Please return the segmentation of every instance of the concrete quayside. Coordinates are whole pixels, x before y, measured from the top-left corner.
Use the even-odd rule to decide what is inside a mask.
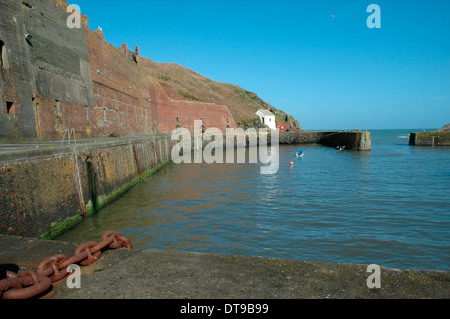
[[[372,280],[368,265],[316,262],[241,256],[208,254],[183,251],[145,249],[141,250],[121,248],[107,250],[103,252],[97,262],[89,266],[81,266],[80,288],[68,288],[67,279],[55,283],[41,298],[46,299],[446,299],[450,298],[450,272],[438,271],[404,270],[380,267],[380,288],[369,288],[367,282]],[[15,270],[22,271],[29,269],[35,270],[40,263],[49,256],[60,254],[71,257],[78,244],[14,236],[0,235],[0,268],[17,266]]]

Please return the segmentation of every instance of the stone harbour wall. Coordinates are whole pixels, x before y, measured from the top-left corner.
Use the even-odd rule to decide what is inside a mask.
[[[300,131],[298,132],[284,132],[280,133],[280,144],[319,144],[331,147],[345,146],[345,150],[364,151],[371,151],[371,132],[351,131]]]
[[[413,146],[450,146],[450,132],[441,131],[443,132],[434,131],[436,132],[433,132],[410,133],[410,137],[409,144]]]
[[[96,142],[67,146],[48,146],[40,151],[34,150],[31,156],[28,150],[20,150],[0,162],[0,233],[2,234],[52,239],[68,228],[79,222],[86,216],[93,215],[103,207],[170,161],[170,152],[174,142],[170,140],[170,136],[158,136],[123,140],[119,139],[105,142]]]

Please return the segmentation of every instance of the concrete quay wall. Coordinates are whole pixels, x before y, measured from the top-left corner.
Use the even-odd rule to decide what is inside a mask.
[[[280,133],[280,144],[319,144],[331,147],[345,146],[345,150],[364,151],[371,151],[371,133],[366,131],[365,132],[359,131],[300,131],[298,132],[284,132]]]
[[[421,132],[417,133],[417,132],[410,133],[409,144],[413,146],[450,146],[450,132],[438,132]]]
[[[318,144],[331,147],[345,146],[345,150],[362,151],[371,151],[371,133],[366,131],[365,132],[357,131],[295,131],[287,132],[283,131],[279,133],[279,144],[295,145],[308,144]],[[272,141],[272,137],[270,133],[266,135],[261,134],[256,131],[241,131],[237,130],[233,133],[223,134],[222,138],[224,147],[230,145],[234,147],[246,147],[266,144],[270,145]],[[202,144],[204,148],[212,139],[206,133],[203,135],[190,134],[192,148],[195,144],[194,141],[198,138],[202,138]],[[231,138],[234,142],[227,144],[227,139]],[[263,138],[267,143],[262,142]]]
[[[12,235],[51,239],[81,221],[84,217],[92,215],[149,175],[171,160],[170,153],[172,142],[169,136],[161,135],[152,137],[128,139],[115,139],[100,141],[93,141],[63,146],[41,144],[31,147],[19,146],[15,149],[11,146],[6,150],[1,150],[0,163],[0,234]]]

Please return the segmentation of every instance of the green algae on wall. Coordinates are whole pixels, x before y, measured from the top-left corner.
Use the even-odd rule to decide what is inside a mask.
[[[77,150],[61,146],[33,148],[26,147],[8,155],[0,164],[0,234],[47,239],[54,239],[86,218],[92,216],[104,207],[121,196],[130,189],[171,162],[170,151],[175,142],[167,135],[84,143],[77,145]]]
[[[64,220],[73,215],[79,208],[80,200],[75,187],[74,161],[71,154],[62,153],[54,156],[34,157],[0,163],[0,233],[11,235],[34,237],[38,236],[47,230],[47,225],[59,220]]]
[[[96,197],[94,201],[91,199],[86,206],[85,217],[83,217],[80,211],[78,211],[77,215],[70,217],[64,220],[59,220],[47,226],[47,231],[38,238],[43,239],[50,240],[54,239],[66,231],[72,228],[81,222],[85,218],[91,217],[101,210],[103,208],[122,196],[128,191],[139,183],[143,181],[148,177],[156,173],[168,165],[172,163],[172,159],[147,170],[140,175],[135,177],[130,181],[118,187],[108,194],[104,194]]]
[[[409,144],[414,146],[450,146],[450,132],[422,132],[418,133],[411,133],[410,135],[410,139]]]
[[[157,165],[156,167],[149,169],[142,174],[142,176],[138,176],[134,177],[131,181],[115,189],[109,194],[101,195],[97,197],[97,205],[94,214],[104,207],[108,204],[120,197],[130,189],[142,181],[147,177],[159,171],[164,166],[168,165],[172,161],[167,161],[161,165]]]

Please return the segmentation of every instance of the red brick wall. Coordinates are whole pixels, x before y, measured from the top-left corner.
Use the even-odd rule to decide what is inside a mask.
[[[96,118],[97,128],[98,135],[108,135],[108,133],[117,132],[124,136],[141,135],[147,135],[154,132],[153,122],[158,119],[155,110],[155,106],[152,102],[150,84],[151,86],[151,80],[147,74],[139,67],[137,63],[127,58],[122,51],[117,49],[105,41],[101,33],[87,30],[87,37],[92,79],[94,92],[95,108],[100,111],[100,118]],[[106,108],[107,118],[105,122],[103,111]]]
[[[118,49],[104,40],[103,34],[101,30],[91,31],[87,25],[87,17],[83,16],[83,24],[86,30],[86,36],[94,97],[94,105],[78,105],[60,101],[60,111],[58,116],[58,102],[37,96],[35,103],[37,114],[39,138],[44,140],[63,139],[65,129],[75,129],[77,138],[107,137],[111,135],[130,136],[149,135],[157,132],[170,133],[178,125],[193,130],[194,121],[203,118],[203,124],[205,128],[214,127],[224,130],[227,126],[232,127],[236,126],[232,115],[226,106],[181,99],[177,94],[173,95],[160,85],[158,81],[150,76],[144,67],[139,67],[138,63],[129,58],[126,43]],[[54,0],[64,10],[68,5],[62,0]],[[140,55],[137,47],[136,56]]]
[[[86,121],[86,110],[85,106],[66,102],[64,101],[59,101],[59,113],[58,110],[58,101],[42,98],[38,94],[34,101],[38,123],[38,137],[43,140],[58,140],[64,138],[65,129],[75,129],[76,134],[76,138],[87,138],[91,137],[91,122]],[[94,115],[89,114],[90,118],[94,118]]]
[[[61,101],[58,114],[58,101],[42,98],[36,93],[37,97],[35,101],[37,112],[39,137],[44,140],[62,139],[66,129],[75,129],[77,138],[106,137],[112,135],[128,136],[149,135],[156,131],[154,124],[157,119],[156,104],[151,102],[151,97],[156,90],[150,90],[151,80],[144,71],[140,69],[136,63],[128,59],[118,50],[104,40],[102,34],[98,32],[87,30],[87,37],[94,94],[94,105],[79,105]]]
[[[194,121],[202,119],[202,123],[205,129],[211,128],[212,127],[217,128],[225,132],[227,125],[232,128],[236,127],[232,114],[227,107],[210,103],[206,103],[184,100],[167,100],[162,103],[158,107],[159,129],[161,132],[168,133],[172,132],[176,127],[178,125],[191,131],[192,133],[194,130]]]

